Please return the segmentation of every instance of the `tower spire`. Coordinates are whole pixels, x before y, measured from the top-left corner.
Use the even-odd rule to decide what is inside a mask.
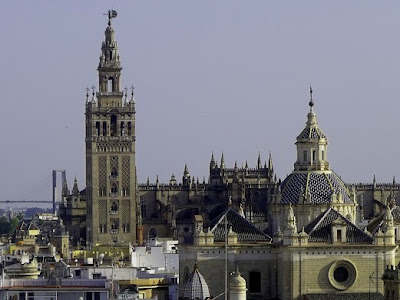
[[[314,104],[312,88],[310,84],[310,100],[309,102],[310,110],[307,116],[306,126],[298,136],[296,141],[297,151],[297,160],[294,166],[296,171],[312,170],[319,171],[329,170],[329,164],[327,160],[327,149],[328,143],[326,137],[318,126],[317,117],[313,109]]]
[[[314,111],[313,110],[314,103],[313,100],[313,92],[311,84],[310,85],[309,91],[310,95],[310,100],[309,104],[310,108],[310,112]]]
[[[222,151],[221,160],[220,167],[221,169],[225,169],[225,166],[224,155]]]

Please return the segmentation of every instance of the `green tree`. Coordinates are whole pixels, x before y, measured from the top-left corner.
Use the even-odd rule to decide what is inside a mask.
[[[9,234],[10,228],[10,223],[7,217],[4,216],[0,218],[0,234]]]

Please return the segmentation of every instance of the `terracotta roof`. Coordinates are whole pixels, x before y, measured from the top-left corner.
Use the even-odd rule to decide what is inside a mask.
[[[373,238],[363,231],[349,220],[342,215],[333,208],[329,208],[310,223],[303,229],[309,236],[309,242],[325,242],[332,243],[331,230],[331,226],[333,222],[339,219],[346,223],[346,243],[360,243],[373,244]]]
[[[271,241],[271,237],[257,228],[250,222],[241,216],[233,209],[230,208],[218,217],[216,222],[212,227],[211,232],[214,233],[214,241],[218,242],[225,241],[225,216],[227,216],[228,224],[228,229],[231,225],[233,232],[238,233],[238,242],[267,242]]]

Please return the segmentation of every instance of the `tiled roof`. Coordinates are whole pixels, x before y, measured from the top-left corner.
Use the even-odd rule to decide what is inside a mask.
[[[315,139],[326,138],[326,137],[322,132],[319,127],[313,126],[306,126],[297,138],[298,139]]]
[[[331,230],[331,226],[334,221],[338,219],[346,223],[346,241],[349,243],[360,243],[373,244],[373,238],[363,231],[333,208],[329,208],[310,223],[303,229],[309,236],[309,242],[323,242],[332,243]]]
[[[195,300],[200,299],[204,300],[205,299],[210,296],[210,294],[208,286],[204,278],[200,273],[197,268],[196,266],[194,270],[191,274],[190,274],[187,281],[184,286],[183,293],[183,297],[186,298]]]
[[[251,223],[247,220],[241,216],[234,210],[230,208],[217,218],[217,222],[212,226],[211,232],[214,233],[214,241],[218,242],[225,241],[225,216],[227,216],[228,224],[228,228],[232,225],[232,231],[238,234],[238,242],[258,242],[262,241],[267,242],[271,241],[271,237],[257,228]]]
[[[391,211],[392,214],[395,221],[400,222],[400,207],[396,205],[396,206],[393,207]]]
[[[305,300],[383,300],[385,299],[383,295],[379,293],[334,293],[330,294],[305,294],[304,297]]]
[[[320,204],[329,204],[332,200],[332,194],[341,194],[344,203],[352,203],[348,190],[344,183],[334,172],[320,173],[308,172],[310,173],[292,173],[282,182],[282,203],[286,204],[290,203],[297,204],[301,198],[301,194],[305,194],[306,190],[310,195],[310,199],[311,203]]]

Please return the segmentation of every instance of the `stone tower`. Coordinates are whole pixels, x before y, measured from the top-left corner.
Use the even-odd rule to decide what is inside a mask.
[[[94,86],[91,100],[87,93],[86,114],[86,186],[87,208],[87,240],[89,247],[96,244],[125,243],[136,243],[137,213],[137,189],[135,161],[135,107],[133,89],[129,100],[126,88],[124,92],[121,88],[121,64],[114,30],[111,25],[111,21],[116,15],[116,11],[110,11],[108,25],[105,31],[105,40],[102,42],[100,60],[98,67],[99,86],[96,94]]]

